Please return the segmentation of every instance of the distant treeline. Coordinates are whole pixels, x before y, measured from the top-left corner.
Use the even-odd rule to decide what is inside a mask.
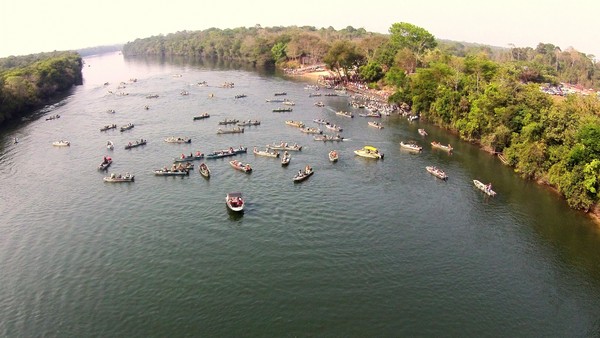
[[[53,52],[51,53],[43,53],[24,56],[12,56],[5,58],[0,58],[0,123],[13,118],[20,117],[34,108],[49,101],[56,95],[69,89],[74,85],[82,84],[82,60],[79,54],[72,52]]]
[[[114,45],[108,45],[92,47],[85,48],[79,49],[77,51],[81,57],[85,57],[93,55],[97,55],[112,52],[122,51],[123,44],[116,44]]]
[[[340,82],[352,82],[375,89],[383,89],[390,93],[389,100],[408,107],[424,119],[455,132],[463,139],[476,143],[491,152],[500,154],[521,176],[554,186],[564,196],[571,207],[587,211],[597,204],[600,197],[600,105],[597,94],[585,95],[551,96],[541,91],[540,87],[557,85],[562,82],[593,88],[600,88],[600,67],[593,57],[571,49],[564,51],[550,43],[541,43],[534,48],[502,48],[438,40],[425,29],[408,23],[394,23],[389,30],[389,34],[377,34],[350,27],[337,31],[332,28],[294,27],[215,29],[191,32],[187,31],[141,39],[126,44],[123,49],[124,54],[180,55],[241,60],[257,64],[275,64],[283,68],[294,68],[305,64],[324,63],[337,74]]]

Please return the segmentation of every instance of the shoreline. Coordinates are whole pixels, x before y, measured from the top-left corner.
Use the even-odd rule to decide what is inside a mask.
[[[328,70],[321,70],[312,72],[308,71],[297,74],[288,74],[288,76],[304,78],[311,81],[318,82],[321,77],[325,77],[336,76],[336,74]],[[588,211],[572,209],[584,213],[600,230],[600,205],[596,204],[593,204]],[[373,97],[377,97],[381,100],[387,102],[387,96],[380,94],[381,91],[377,91],[370,89],[359,91],[351,86],[345,84],[344,87],[347,91],[358,93],[362,95],[369,95]],[[557,188],[540,179],[535,180],[536,184],[543,186],[547,188],[561,197],[564,203],[566,203],[566,197],[560,193]],[[497,158],[503,165],[508,165],[503,162],[501,157],[497,154],[484,147],[479,143],[475,142],[479,148],[481,150],[488,153]],[[451,130],[446,128],[442,128],[452,134],[456,134]],[[367,92],[365,94],[361,91]]]

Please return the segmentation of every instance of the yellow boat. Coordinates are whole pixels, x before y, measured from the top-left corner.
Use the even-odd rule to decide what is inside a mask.
[[[363,157],[377,159],[382,159],[384,158],[384,154],[379,152],[380,151],[376,148],[371,146],[365,146],[361,149],[353,151],[357,155]]]

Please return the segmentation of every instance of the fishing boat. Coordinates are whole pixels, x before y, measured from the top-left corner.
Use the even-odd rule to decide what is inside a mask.
[[[70,146],[70,142],[65,140],[60,140],[52,143],[53,146],[61,147]]]
[[[321,141],[326,142],[330,141],[331,142],[339,142],[344,140],[344,137],[340,136],[339,134],[334,136],[330,135],[324,135],[315,136],[313,139],[316,141]]]
[[[229,134],[240,133],[244,133],[244,128],[236,127],[235,127],[231,129],[224,129],[220,128],[217,130],[217,134]]]
[[[443,150],[449,152],[451,152],[453,149],[450,144],[446,145],[442,145],[441,143],[434,141],[432,142],[431,143],[432,147],[435,148]]]
[[[280,156],[279,152],[275,151],[270,151],[268,147],[267,148],[266,150],[258,150],[258,148],[256,147],[254,147],[253,152],[255,155],[269,157],[277,158]]]
[[[289,108],[276,108],[271,111],[275,112],[292,112],[293,110],[294,109],[287,107]]]
[[[354,116],[351,112],[343,111],[338,111],[337,113],[336,111],[336,115],[342,116],[345,117],[353,118]]]
[[[226,198],[226,204],[229,210],[233,211],[234,212],[243,212],[245,204],[244,200],[241,193],[239,192],[230,192],[232,193],[227,193]]]
[[[354,153],[359,156],[367,158],[376,159],[383,159],[385,154],[381,153],[380,153],[378,149],[372,146],[365,146],[361,149],[355,150]]]
[[[265,147],[276,150],[295,151],[301,151],[303,147],[295,143],[292,145],[290,145],[286,142],[282,142],[279,144],[269,144]]]
[[[315,102],[314,105],[318,107],[325,107],[325,104],[324,103],[319,101],[320,102]]]
[[[100,130],[101,132],[110,130],[111,129],[116,129],[117,127],[117,125],[115,124],[112,124],[108,125],[103,126],[105,127],[100,128]]]
[[[496,194],[496,192],[492,190],[492,188],[491,183],[487,184],[487,185],[477,180],[473,180],[474,185],[480,190],[490,196],[495,196]]]
[[[307,165],[304,170],[299,170],[293,178],[293,181],[296,183],[301,182],[305,180],[314,174],[314,170],[308,165]]]
[[[322,119],[313,119],[313,123],[314,122],[318,124],[320,124],[329,125],[330,123],[329,121]]]
[[[257,120],[248,120],[246,121],[242,121],[238,123],[237,122],[237,126],[257,126],[261,124],[261,122]]]
[[[229,149],[223,150],[218,150],[211,153],[206,154],[205,157],[207,159],[214,159],[232,156],[234,156],[241,153],[245,153],[247,152],[247,148],[243,147],[240,146],[239,148],[235,148],[231,147]]]
[[[129,142],[124,148],[126,150],[138,147],[144,145],[146,145],[147,141],[143,139],[139,140],[137,140],[133,142]]]
[[[235,99],[245,98],[248,96],[245,94],[237,94],[239,95],[235,95]]]
[[[46,121],[53,120],[60,118],[60,115],[57,114],[55,115],[50,116],[45,119]]]
[[[337,162],[339,158],[337,151],[333,150],[331,150],[328,154],[329,161],[332,162]]]
[[[218,122],[219,125],[223,125],[234,124],[238,123],[240,121],[237,119],[225,119],[223,120]]]
[[[288,94],[285,92],[277,92],[273,94],[275,95],[273,96],[284,96]]]
[[[106,146],[108,150],[114,150],[114,143],[112,141],[108,140]]]
[[[343,130],[343,128],[337,125],[333,124],[326,124],[326,126],[325,127],[330,130],[332,130],[336,132],[342,132]]]
[[[400,143],[400,146],[404,149],[414,152],[421,152],[423,148],[414,143],[404,143],[402,140]]]
[[[176,137],[172,136],[164,139],[165,142],[170,143],[191,143],[191,138],[183,137]]]
[[[418,128],[418,133],[422,136],[426,136],[428,135],[426,131],[424,129],[420,128],[419,130]]]
[[[247,163],[245,164],[240,161],[236,160],[233,160],[229,162],[230,164],[234,169],[242,171],[248,173],[252,172],[252,168],[251,168],[250,164]]]
[[[307,134],[322,134],[323,132],[321,129],[313,127],[304,127],[306,128],[301,128],[300,131]]]
[[[132,129],[134,126],[134,124],[133,123],[129,123],[126,125],[121,127],[120,130],[122,132]]]
[[[203,162],[199,164],[199,171],[200,175],[201,175],[206,178],[209,178],[211,173],[210,170],[207,165]]]
[[[302,121],[286,120],[285,123],[287,125],[300,128],[303,128],[305,125]]]
[[[182,169],[177,169],[179,168],[173,169],[168,169],[162,168],[164,169],[160,169],[154,170],[154,174],[157,176],[184,176],[189,175],[189,170],[184,168]]]
[[[193,117],[193,120],[197,120],[209,118],[211,116],[207,113],[203,113],[203,114],[196,116]]]
[[[289,164],[291,160],[291,156],[288,151],[285,151],[281,159],[281,165],[284,166],[288,165]]]
[[[106,177],[103,178],[104,181],[110,183],[116,183],[133,182],[134,180],[134,175],[127,173],[124,174],[124,175],[112,173],[110,176]]]
[[[198,151],[194,154],[195,153],[190,153],[190,155],[180,154],[182,155],[178,158],[174,158],[174,162],[188,162],[196,160],[199,160],[204,158],[204,154],[199,151]]]
[[[103,159],[103,161],[99,164],[98,169],[99,170],[103,171],[108,169],[108,168],[112,163],[112,158],[107,156],[104,156]]]
[[[448,178],[447,174],[442,170],[434,166],[426,166],[426,170],[433,175],[442,180],[447,180]]]
[[[369,120],[368,125],[379,129],[383,129],[384,128],[382,124],[376,121],[370,121]]]

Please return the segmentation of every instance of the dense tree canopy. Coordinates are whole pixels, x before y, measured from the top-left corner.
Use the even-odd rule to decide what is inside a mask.
[[[0,124],[4,121],[24,114],[37,105],[45,103],[55,95],[68,89],[75,85],[82,83],[82,58],[75,52],[57,52],[44,54],[30,55],[23,57],[10,57],[6,59],[0,59],[0,96]]]

